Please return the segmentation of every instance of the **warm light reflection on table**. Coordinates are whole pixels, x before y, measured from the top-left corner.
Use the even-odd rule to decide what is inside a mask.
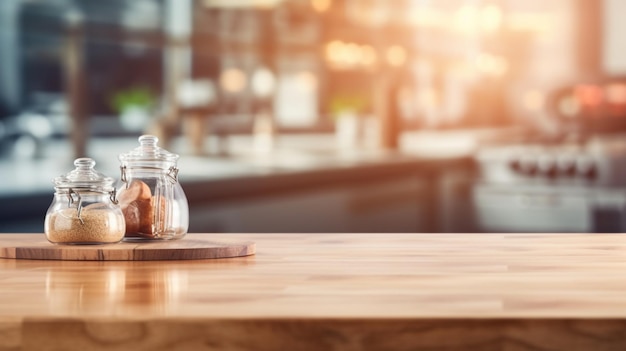
[[[29,276],[35,275],[36,279],[22,284],[18,278],[3,287],[3,293],[14,295],[24,288],[23,284],[38,285],[29,293],[32,303],[25,306],[15,306],[16,310],[24,311],[29,305],[39,311],[44,307],[49,315],[84,315],[109,316],[118,314],[135,313],[139,316],[143,313],[166,315],[176,311],[183,300],[189,297],[189,292],[193,291],[196,298],[201,297],[203,291],[210,293],[215,284],[220,284],[216,279],[211,279],[210,274],[202,279],[189,279],[193,272],[240,268],[255,262],[253,257],[240,259],[200,260],[177,262],[168,261],[132,262],[110,261],[106,262],[88,261],[52,261],[0,259],[0,271],[27,271]],[[11,310],[4,309],[5,314]]]
[[[50,312],[69,311],[95,313],[115,310],[121,306],[132,309],[137,306],[149,306],[151,311],[166,313],[171,309],[175,308],[181,296],[188,288],[188,276],[186,271],[173,268],[152,265],[140,267],[134,266],[128,269],[106,263],[94,263],[87,268],[78,270],[71,268],[65,269],[50,268],[46,274],[46,298]]]

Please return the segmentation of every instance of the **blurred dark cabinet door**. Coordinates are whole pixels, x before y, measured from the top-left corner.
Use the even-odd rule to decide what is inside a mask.
[[[215,206],[198,204],[190,206],[190,231],[195,232],[420,232],[425,230],[425,193],[424,182],[414,176],[408,176],[364,184],[336,187],[331,186],[315,191],[301,191],[279,196],[269,196],[259,199],[237,202]]]

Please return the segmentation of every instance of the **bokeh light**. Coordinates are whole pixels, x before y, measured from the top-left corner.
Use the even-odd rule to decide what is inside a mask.
[[[220,87],[225,91],[231,93],[238,93],[242,91],[246,88],[247,82],[247,78],[245,74],[241,69],[234,68],[230,68],[223,71],[220,76]]]
[[[276,79],[274,74],[267,68],[263,67],[256,70],[253,74],[251,80],[251,88],[254,94],[258,97],[262,98],[266,98],[270,96],[274,93],[276,84]]]

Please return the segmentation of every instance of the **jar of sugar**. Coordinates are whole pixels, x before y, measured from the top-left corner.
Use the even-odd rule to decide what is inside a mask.
[[[189,217],[188,203],[184,192],[178,180],[178,172],[177,163],[179,156],[169,152],[157,146],[158,137],[150,135],[143,135],[138,138],[139,147],[119,155],[122,185],[118,190],[120,206],[124,215],[126,225],[125,240],[166,240],[179,239],[186,235],[188,229]]]
[[[124,238],[125,226],[124,216],[116,198],[116,190],[113,184],[114,180],[98,172],[94,168],[96,162],[90,158],[79,158],[74,161],[75,169],[54,179],[55,191],[53,200],[46,214],[44,228],[45,235],[50,242],[57,244],[102,244],[119,242]]]

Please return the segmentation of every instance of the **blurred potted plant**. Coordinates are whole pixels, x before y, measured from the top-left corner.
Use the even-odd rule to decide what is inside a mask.
[[[338,94],[331,98],[330,105],[330,109],[332,114],[335,119],[351,116],[358,116],[365,112],[365,110],[367,107],[367,101],[363,95],[354,93],[355,94]]]
[[[362,94],[353,93],[351,94],[338,94],[331,98],[330,103],[330,111],[335,123],[335,131],[339,148],[354,148],[358,143],[361,126],[361,120],[368,106],[367,100]]]
[[[117,113],[120,118],[120,123],[124,129],[132,131],[139,131],[145,128],[150,118],[151,113],[156,103],[156,98],[149,88],[141,87],[133,87],[127,89],[121,90],[114,94],[111,100],[111,104],[113,108]]]

